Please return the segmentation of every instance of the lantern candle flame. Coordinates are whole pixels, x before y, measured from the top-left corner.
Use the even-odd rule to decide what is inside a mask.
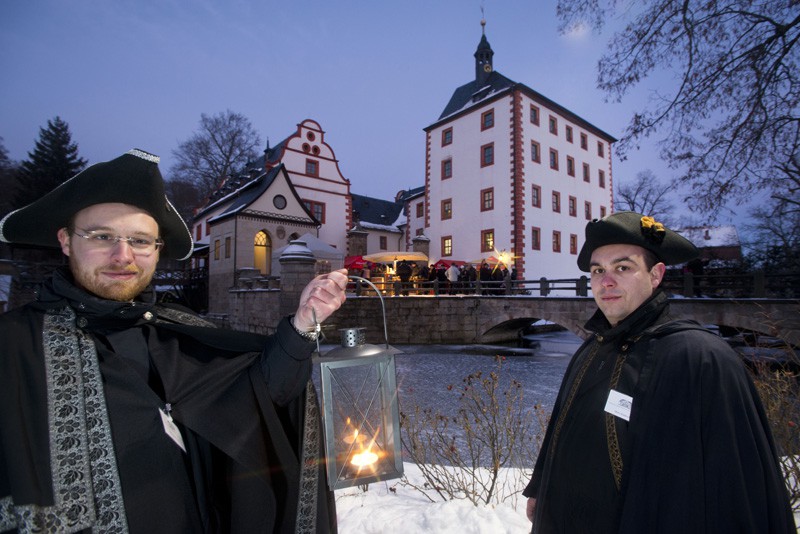
[[[351,464],[360,467],[364,467],[372,465],[378,461],[378,455],[368,450],[361,453],[354,454],[351,459]]]

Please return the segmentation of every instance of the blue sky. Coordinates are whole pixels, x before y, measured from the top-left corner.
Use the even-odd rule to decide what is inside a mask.
[[[455,88],[474,78],[474,52],[481,37],[481,5],[485,6],[486,35],[494,51],[495,70],[551,98],[612,135],[621,136],[632,111],[643,103],[656,81],[646,82],[620,104],[608,104],[596,87],[596,65],[610,35],[584,34],[559,35],[554,0],[410,0],[402,3],[369,1],[307,1],[235,0],[227,1],[186,0],[4,0],[0,5],[0,133],[12,159],[22,160],[33,147],[40,128],[57,115],[68,122],[82,156],[93,162],[110,159],[135,146],[162,156],[162,171],[168,175],[173,150],[197,129],[201,113],[214,114],[230,109],[249,118],[264,140],[275,144],[295,131],[296,125],[307,117],[320,122],[354,193],[391,199],[398,190],[424,185],[424,128],[437,119]],[[625,162],[613,161],[614,179],[623,182],[647,167],[663,180],[673,177],[650,145]]]

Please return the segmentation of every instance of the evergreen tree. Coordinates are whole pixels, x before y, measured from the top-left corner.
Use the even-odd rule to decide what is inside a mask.
[[[87,161],[78,156],[78,145],[72,142],[72,138],[68,124],[57,116],[52,120],[48,120],[47,128],[40,128],[39,138],[36,142],[33,152],[28,152],[28,159],[21,163],[19,171],[18,188],[14,196],[14,205],[18,208],[36,200],[82,170],[86,165]]]
[[[0,189],[3,193],[0,197],[0,218],[12,210],[12,199],[14,191],[16,191],[17,169],[17,164],[10,159],[2,137],[0,137]]]

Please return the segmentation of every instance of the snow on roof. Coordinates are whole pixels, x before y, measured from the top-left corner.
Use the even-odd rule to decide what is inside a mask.
[[[368,229],[375,230],[391,232],[396,233],[401,233],[401,230],[395,225],[383,225],[364,221],[360,221],[359,226],[364,229]]]
[[[675,231],[690,240],[697,248],[724,247],[737,247],[741,245],[736,227],[732,225],[724,225],[726,226],[704,227],[689,227]]]

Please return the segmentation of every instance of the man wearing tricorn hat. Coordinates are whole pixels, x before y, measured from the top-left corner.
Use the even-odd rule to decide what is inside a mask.
[[[0,221],[0,239],[7,242],[60,246],[70,266],[57,271],[41,288],[36,301],[0,317],[0,531],[95,532],[311,532],[335,530],[335,514],[319,465],[319,444],[315,442],[313,388],[307,388],[316,320],[323,321],[343,303],[347,277],[339,270],[313,279],[302,292],[296,314],[281,321],[272,337],[215,329],[191,312],[155,304],[150,284],[159,257],[187,259],[193,248],[190,232],[165,195],[157,157],[135,149],[115,159],[89,167],[37,201],[10,214]]]
[[[590,273],[592,290],[598,309],[585,326],[593,334],[579,349],[568,366],[531,479],[522,494],[528,498],[527,512],[535,533],[701,533],[712,532],[785,533],[796,531],[768,422],[757,393],[739,356],[720,338],[692,321],[674,319],[670,314],[668,300],[660,286],[667,266],[691,260],[699,252],[690,242],[653,219],[634,212],[620,212],[586,224],[586,240],[577,260],[580,270]]]

